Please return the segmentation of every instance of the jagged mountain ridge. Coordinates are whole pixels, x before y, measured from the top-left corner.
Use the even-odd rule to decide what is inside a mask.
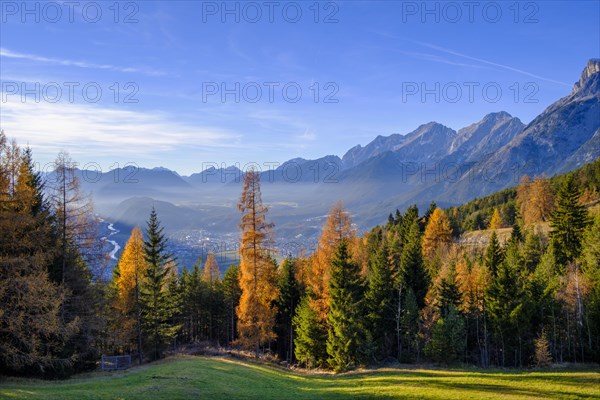
[[[484,193],[490,193],[515,184],[515,176],[544,174],[548,176],[578,168],[600,156],[598,133],[600,126],[600,60],[592,59],[587,63],[579,81],[575,84],[572,92],[549,106],[509,142],[492,153],[486,162],[480,162],[471,173],[470,178],[462,177],[461,181],[445,194],[445,198],[455,198],[462,191],[468,196],[473,195],[472,191],[466,190],[468,186],[479,187]],[[486,178],[486,173],[493,166],[495,179]],[[464,198],[459,196],[459,200]]]
[[[377,136],[370,144],[350,148],[342,158],[333,155],[314,160],[298,158],[287,161],[274,170],[262,172],[263,198],[270,207],[270,216],[276,224],[278,231],[291,235],[302,230],[307,235],[317,235],[322,219],[333,202],[339,199],[344,200],[359,227],[365,229],[382,222],[389,211],[395,208],[403,208],[413,203],[423,206],[434,198],[440,205],[458,204],[517,184],[521,175],[549,175],[574,169],[600,156],[600,60],[590,60],[570,94],[548,106],[542,113],[527,125],[504,111],[487,114],[479,121],[456,131],[437,122],[427,123],[404,135]],[[223,231],[235,231],[238,213],[235,205],[240,195],[242,171],[236,166],[221,168],[215,166],[187,177],[164,169],[138,169],[135,184],[114,181],[114,171],[109,172],[99,181],[87,186],[101,202],[104,211],[129,198],[144,196],[171,203],[189,213],[198,213],[185,221],[178,216],[174,221],[198,223],[202,221]],[[140,207],[146,207],[149,201],[145,198]],[[120,176],[127,175],[131,170],[122,170]],[[128,201],[127,207],[136,207]]]

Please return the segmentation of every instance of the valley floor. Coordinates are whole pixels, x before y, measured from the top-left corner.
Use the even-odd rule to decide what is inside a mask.
[[[600,399],[600,369],[577,370],[513,371],[466,369],[384,369],[356,372],[338,375],[297,373],[271,366],[223,358],[182,356],[120,372],[108,373],[96,372],[78,376],[69,380],[52,382],[11,378],[0,380],[0,399],[9,399],[176,399],[340,399],[344,398],[403,399],[571,399]]]

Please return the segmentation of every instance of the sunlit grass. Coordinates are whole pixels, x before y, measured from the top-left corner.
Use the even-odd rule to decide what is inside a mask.
[[[600,370],[501,371],[495,370],[381,369],[374,371],[361,371],[339,375],[298,373],[262,364],[220,358],[198,357],[179,357],[121,372],[88,374],[65,381],[50,382],[33,380],[11,379],[0,382],[0,399],[191,399],[326,399],[361,398],[388,399],[392,398],[421,399],[600,399]]]

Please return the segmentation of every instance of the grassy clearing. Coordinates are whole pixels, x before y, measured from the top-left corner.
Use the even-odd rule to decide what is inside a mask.
[[[195,357],[177,357],[126,371],[113,373],[91,373],[65,381],[53,382],[18,379],[0,380],[0,399],[7,399],[170,399],[327,399],[360,398],[389,399],[393,398],[418,399],[543,399],[549,398],[572,399],[600,399],[600,370],[565,370],[534,372],[510,371],[407,369],[382,369],[337,375],[296,373],[274,367],[223,358]]]

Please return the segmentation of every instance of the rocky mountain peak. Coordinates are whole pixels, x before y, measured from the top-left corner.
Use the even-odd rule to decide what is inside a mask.
[[[484,115],[483,121],[487,121],[491,120],[496,121],[500,121],[513,118],[508,112],[504,111],[498,111],[500,112],[496,112],[490,113],[485,116]]]
[[[582,72],[579,82],[576,82],[573,88],[573,94],[581,91],[591,85],[593,81],[598,81],[598,77],[600,74],[600,59],[594,58],[596,59],[590,59]]]

